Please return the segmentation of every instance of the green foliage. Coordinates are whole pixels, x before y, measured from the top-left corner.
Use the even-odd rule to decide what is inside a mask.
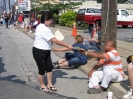
[[[54,14],[54,22],[55,24],[59,24],[59,15],[58,14]]]
[[[38,14],[37,18],[40,19],[41,19],[41,14]]]
[[[77,13],[74,11],[68,10],[68,11],[62,14],[59,19],[59,24],[63,26],[65,26],[69,24],[76,19],[76,17]]]
[[[85,23],[87,22],[82,22],[81,25],[75,27],[78,27],[76,28],[80,30],[81,28],[81,30],[88,29],[90,27]],[[78,24],[78,23],[77,22],[77,24]]]
[[[67,27],[73,27],[73,25],[74,21],[68,21],[66,24]]]

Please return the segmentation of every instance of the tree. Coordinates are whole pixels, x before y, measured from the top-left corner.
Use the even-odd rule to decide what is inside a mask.
[[[118,3],[124,3],[128,0],[118,0]],[[97,3],[102,3],[102,0],[97,0]]]
[[[77,8],[78,8],[79,5],[82,5],[82,2],[77,2],[73,3],[75,2],[64,3],[66,4],[62,3],[54,4],[46,3],[44,4],[40,1],[42,0],[31,0],[31,2],[35,2],[39,4],[38,5],[34,5],[34,3],[30,3],[33,4],[31,6],[33,11],[38,11],[39,9],[42,10],[50,10],[54,12],[57,11],[55,12],[62,10],[64,10],[64,12],[67,10],[73,10]]]
[[[102,50],[104,50],[104,46],[106,42],[107,41],[111,40],[115,42],[116,44],[117,36],[117,1],[115,0],[103,0],[102,3],[102,31],[101,44]]]

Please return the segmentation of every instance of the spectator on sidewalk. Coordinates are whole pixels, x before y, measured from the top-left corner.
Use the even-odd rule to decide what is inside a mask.
[[[123,69],[122,62],[121,58],[115,48],[115,42],[113,41],[108,41],[105,43],[104,50],[106,52],[102,53],[94,52],[90,52],[83,50],[79,50],[79,52],[88,56],[95,58],[100,58],[99,62],[97,63],[96,64],[88,74],[89,79],[89,83],[88,85],[89,89],[86,91],[90,94],[94,94],[99,93],[103,90],[107,89],[109,85],[109,84],[111,81],[114,82],[119,82],[123,80],[124,74]],[[101,83],[99,86],[100,81]]]
[[[53,66],[51,58],[51,42],[53,42],[57,44],[68,48],[68,49],[72,49],[72,47],[64,43],[59,40],[57,40],[49,28],[49,27],[52,23],[53,17],[54,19],[52,12],[48,11],[46,11],[42,14],[41,18],[41,22],[37,27],[35,33],[35,39],[32,51],[33,52],[33,56],[35,60],[38,67],[38,78],[40,85],[40,89],[44,92],[49,92],[50,90],[53,91],[57,91],[56,87],[53,86],[52,81],[52,70]],[[47,87],[44,83],[44,76],[46,73],[47,81]]]
[[[130,89],[127,94],[126,94],[122,97],[125,99],[133,99],[133,55],[131,55],[127,57],[127,64],[128,62],[127,68],[128,76],[130,83]]]
[[[88,38],[84,40],[84,45],[86,46],[87,50],[91,50],[89,49],[93,50],[98,51],[101,49],[99,48],[100,46],[101,32],[101,23],[99,20],[96,24],[96,31],[93,38]]]
[[[9,28],[8,25],[9,17],[7,13],[5,13],[4,17],[6,25],[6,29]]]
[[[11,28],[13,26],[14,22],[14,16],[12,12],[10,12],[9,17],[9,25],[11,25]]]
[[[21,12],[20,15],[18,17],[19,26],[17,27],[21,27],[22,24],[23,26],[23,18],[24,20],[23,15]]]
[[[1,16],[0,22],[3,27],[4,21],[3,16],[2,18]]]
[[[38,24],[38,20],[39,19],[35,18],[34,22],[31,26],[30,24],[30,29],[29,33],[32,33],[36,28]]]
[[[53,68],[57,69],[55,68],[57,68],[69,66],[67,67],[73,67],[73,66],[77,68],[82,65],[86,64],[88,59],[88,56],[84,55],[79,53],[78,50],[73,50],[75,49],[72,50],[73,52],[74,53],[70,52],[65,53],[65,55],[61,60],[57,60],[59,61],[53,63]],[[72,47],[77,47],[87,50],[83,44],[83,37],[81,35],[77,35],[74,39],[74,45],[73,43]],[[71,50],[65,47],[62,48],[53,48],[54,51],[69,51]]]

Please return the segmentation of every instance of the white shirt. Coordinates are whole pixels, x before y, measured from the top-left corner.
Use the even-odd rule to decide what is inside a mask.
[[[37,25],[38,23],[37,19],[33,24],[33,25]]]
[[[35,37],[34,45],[33,46],[39,49],[46,50],[51,50],[51,41],[50,41],[54,36],[50,29],[49,28],[44,25],[46,24],[42,24],[42,23],[38,25],[35,31],[35,35],[34,33]]]

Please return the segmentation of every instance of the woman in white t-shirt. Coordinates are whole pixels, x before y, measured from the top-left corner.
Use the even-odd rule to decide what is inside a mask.
[[[45,92],[49,92],[50,90],[55,91],[57,91],[57,89],[53,86],[52,81],[52,68],[53,66],[51,58],[51,42],[55,43],[62,46],[66,47],[70,49],[72,49],[72,47],[56,39],[49,28],[48,27],[52,24],[53,18],[53,14],[49,11],[47,11],[43,13],[41,17],[41,22],[37,27],[35,31],[35,39],[32,51],[33,51],[33,56],[35,60],[38,67],[38,79],[40,83],[40,89]],[[47,86],[44,84],[44,76],[46,72],[46,74],[48,83]]]

